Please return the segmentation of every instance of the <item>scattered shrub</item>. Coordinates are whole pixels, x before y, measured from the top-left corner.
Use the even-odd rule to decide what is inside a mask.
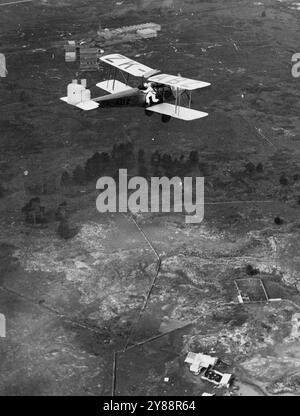
[[[57,231],[60,237],[64,239],[70,239],[74,237],[78,234],[79,230],[79,227],[71,227],[67,219],[65,219],[61,221],[58,227]]]
[[[256,171],[259,173],[262,173],[263,171],[263,167],[262,163],[258,163],[256,167]]]
[[[274,223],[277,225],[282,225],[284,223],[283,219],[282,219],[278,216],[277,215],[274,219]]]
[[[73,180],[75,184],[80,185],[84,185],[86,182],[86,177],[84,169],[80,166],[78,166],[74,169],[73,174]]]
[[[246,272],[247,274],[252,276],[255,275],[259,274],[259,270],[254,268],[253,267],[251,264],[248,264],[246,267]]]
[[[70,175],[67,171],[64,171],[61,176],[60,183],[61,186],[68,186],[72,183],[72,179]]]
[[[279,181],[282,186],[287,186],[289,182],[288,181],[288,180],[285,174],[282,174],[280,177]]]

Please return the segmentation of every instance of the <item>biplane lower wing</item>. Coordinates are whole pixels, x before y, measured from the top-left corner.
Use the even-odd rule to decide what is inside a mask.
[[[194,120],[208,116],[208,113],[192,109],[186,107],[176,106],[172,104],[167,103],[164,103],[160,104],[149,107],[146,108],[147,111],[152,111],[161,114],[173,117],[181,120],[190,121]]]
[[[130,86],[123,83],[118,80],[111,79],[109,80],[103,81],[96,84],[97,87],[111,94],[113,93],[117,93],[125,91],[132,89]]]

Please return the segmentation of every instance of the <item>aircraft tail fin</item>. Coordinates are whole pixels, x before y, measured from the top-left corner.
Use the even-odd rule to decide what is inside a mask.
[[[91,94],[90,90],[86,88],[86,80],[82,79],[80,85],[75,79],[70,83],[67,88],[67,97],[61,97],[60,99],[68,104],[75,106],[83,110],[87,111],[95,109],[99,107],[98,103],[91,99]]]

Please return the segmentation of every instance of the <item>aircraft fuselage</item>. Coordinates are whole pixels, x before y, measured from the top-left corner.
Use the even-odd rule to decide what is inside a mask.
[[[132,88],[127,91],[120,92],[120,93],[105,95],[94,100],[100,103],[100,108],[104,106],[127,106],[142,107],[147,108],[147,106],[155,104],[150,100],[150,104],[147,103],[145,91],[144,93],[142,89],[136,88]],[[175,98],[170,87],[163,85],[156,84],[154,87],[156,94],[156,98],[160,101],[156,102],[158,103],[173,101]]]

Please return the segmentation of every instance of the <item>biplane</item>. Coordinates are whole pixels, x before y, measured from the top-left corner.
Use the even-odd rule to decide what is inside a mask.
[[[193,91],[211,85],[210,83],[172,75],[165,74],[160,71],[151,68],[119,54],[111,54],[100,57],[100,60],[109,68],[108,79],[95,85],[109,94],[93,98],[92,99],[90,90],[86,88],[86,80],[81,80],[80,85],[75,79],[67,88],[67,97],[62,97],[61,100],[80,109],[88,111],[104,106],[114,106],[127,105],[143,107],[147,116],[151,116],[155,113],[161,114],[162,122],[167,122],[174,118],[189,121],[205,117],[209,114],[191,108]],[[137,88],[129,85],[130,77],[135,77],[140,79],[140,84]],[[120,74],[122,81],[116,78]],[[182,105],[184,100],[186,100],[186,106]]]

